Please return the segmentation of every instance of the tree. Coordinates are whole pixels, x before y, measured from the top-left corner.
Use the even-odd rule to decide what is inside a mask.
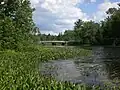
[[[30,35],[33,43],[38,43],[40,40],[41,35],[40,30],[39,28],[35,26],[31,32],[31,35]]]
[[[40,29],[38,27],[34,27],[31,32],[32,35],[40,35],[41,33],[40,34]]]
[[[34,25],[32,18],[32,14],[33,10],[30,6],[30,1],[26,0],[2,0],[1,2],[0,0],[1,5],[0,3],[0,36],[1,34],[0,40],[1,46],[4,48],[13,49],[17,49],[15,48],[19,47],[20,43],[24,44],[25,42],[30,40],[30,33],[33,29]]]
[[[99,24],[92,21],[88,21],[84,22],[80,20],[79,19],[75,25],[75,27],[76,27],[74,31],[75,33],[75,39],[76,41],[80,41],[82,45],[83,44],[86,44],[84,43],[91,44],[96,43],[96,41],[97,43],[96,38],[98,38],[96,34],[99,34],[99,30],[100,26]],[[78,25],[79,26],[76,25],[77,23]]]
[[[84,22],[80,19],[78,19],[75,23],[74,30],[75,30],[81,27],[83,23]]]
[[[82,31],[83,21],[79,19],[75,22],[74,31],[74,35],[75,39],[74,37],[75,41],[80,41],[82,44],[83,40],[82,37],[83,39],[82,35]]]
[[[64,31],[63,40],[68,41],[74,40],[74,31],[72,30],[67,30],[65,32]]]
[[[7,18],[4,18],[4,20],[0,21],[0,46],[3,48],[11,49],[9,48],[13,49],[17,48],[17,44],[16,46],[17,42],[17,38],[16,33],[15,35],[16,30],[12,21],[9,17],[5,17]]]
[[[82,38],[84,39],[84,43],[93,44],[97,42],[96,39],[97,34],[96,36],[97,33],[99,36],[99,24],[92,21],[88,21],[83,24],[83,28],[82,28],[84,32],[83,31],[84,35],[83,33],[84,37]]]
[[[109,8],[107,12],[106,13],[110,15],[114,14],[117,10],[116,8]]]
[[[108,18],[105,19],[104,25],[103,29],[104,28],[103,34],[104,36],[104,40],[107,38],[110,43],[107,44],[114,44],[114,45],[118,43],[118,39],[120,39],[120,33],[119,35],[120,31],[120,8],[116,9],[117,8],[110,8],[107,12],[108,16],[109,14]]]
[[[57,37],[57,40],[62,40],[63,37],[61,36],[63,36],[62,33],[59,33]]]

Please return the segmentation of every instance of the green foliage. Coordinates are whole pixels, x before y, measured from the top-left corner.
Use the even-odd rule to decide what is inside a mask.
[[[83,22],[81,23],[80,21],[81,26],[77,27],[79,28],[76,27],[75,31],[74,29],[75,35],[75,39],[76,41],[80,41],[82,45],[83,44],[91,44],[95,43],[97,38],[97,33],[99,36],[99,28],[100,28],[99,24],[92,21],[86,21],[88,22]],[[80,24],[78,23],[77,23],[78,25]]]
[[[32,31],[29,33],[31,33],[30,38],[31,36],[31,42],[35,44],[36,43],[37,45],[40,40],[41,35],[40,30],[38,27],[34,27]]]
[[[110,8],[107,12],[109,15],[109,17],[105,19],[105,21],[103,23],[103,33],[104,42],[105,44],[107,38],[108,40],[107,39],[108,43],[113,44],[111,43],[115,44],[114,43],[116,44],[120,42],[119,41],[118,39],[120,39],[120,34],[119,36],[120,30],[120,8],[116,9],[117,8]]]
[[[48,48],[36,46],[32,45],[34,46],[31,46],[21,49],[21,51],[17,52],[13,50],[0,51],[0,89],[3,90],[100,90],[100,87],[98,86],[90,86],[83,84],[76,84],[68,82],[60,82],[51,77],[47,77],[40,74],[39,70],[38,66],[39,68],[40,63],[49,60],[56,60],[62,58],[68,58],[78,56],[87,56],[91,55],[91,51],[83,49],[77,48]],[[106,84],[105,87],[102,87],[106,90],[111,90],[111,89],[112,88],[112,90],[116,90],[118,89],[118,87],[109,87],[110,84]]]
[[[75,30],[82,27],[83,23],[84,22],[80,19],[78,19],[75,23],[74,30]]]
[[[5,18],[3,18],[5,19],[0,22],[0,39],[1,37],[0,41],[0,45],[2,48],[11,49],[16,49],[17,47],[18,41],[19,41],[17,37],[19,36],[16,35],[17,29],[14,27],[14,23],[13,23],[11,18],[7,17]]]
[[[38,64],[43,61],[54,60],[56,60],[62,58],[64,59],[69,58],[81,56],[86,56],[90,55],[91,51],[77,48],[76,49],[72,48],[47,48],[36,46],[26,46],[29,45],[29,41],[33,43],[38,41],[39,39],[42,40],[73,40],[78,41],[79,44],[101,44],[101,42],[105,44],[105,43],[109,44],[116,43],[120,37],[119,32],[120,34],[120,8],[116,9],[112,8],[108,10],[109,17],[105,19],[106,20],[101,23],[96,23],[92,21],[83,22],[83,21],[79,19],[79,20],[75,22],[74,30],[72,31],[65,31],[64,35],[60,34],[58,36],[48,35],[34,35],[39,31],[38,28],[33,27],[35,26],[32,19],[32,14],[33,10],[30,6],[30,1],[28,0],[1,0],[0,3],[3,2],[5,3],[1,4],[0,5],[0,50],[4,50],[5,51],[0,51],[0,89],[3,90],[31,90],[29,89],[36,90],[38,89],[43,90],[93,90],[97,89],[99,90],[99,87],[90,87],[83,85],[78,85],[67,82],[60,82],[56,81],[52,78],[48,78],[40,75],[38,68]],[[106,42],[106,37],[107,38],[112,38],[112,40],[107,40],[109,42]],[[35,38],[32,41],[31,38]],[[9,50],[9,49],[13,49],[14,50]],[[116,90],[116,87],[113,89]]]
[[[18,48],[18,47],[20,43],[25,43],[23,42],[28,41],[30,40],[29,35],[30,37],[30,32],[33,28],[34,24],[32,18],[32,13],[33,9],[31,9],[30,4],[31,3],[27,0],[2,0],[1,2],[0,0],[0,4],[2,1],[5,3],[1,4],[0,5],[0,46],[4,49],[14,49]]]
[[[62,35],[63,40],[67,41],[72,40],[74,40],[74,36],[75,34],[73,30],[66,30],[64,33],[63,37]]]
[[[70,82],[60,82],[56,81],[52,78],[48,78],[44,76],[41,75],[38,69],[39,66],[42,61],[53,60],[63,58],[68,58],[76,56],[83,56],[90,55],[91,51],[82,49],[64,48],[47,48],[36,46],[32,45],[34,46],[31,46],[21,49],[21,51],[17,52],[13,50],[0,51],[0,89],[3,90],[9,90],[7,89],[14,90],[34,90],[32,89],[39,90],[74,90],[72,89],[76,90],[82,86],[69,83]],[[86,87],[87,89],[87,86]]]
[[[40,40],[43,41],[50,41],[54,40],[52,41],[57,40],[62,40],[62,35],[60,33],[58,36],[54,35],[49,35],[51,34],[45,35],[47,34],[41,34],[40,36]]]

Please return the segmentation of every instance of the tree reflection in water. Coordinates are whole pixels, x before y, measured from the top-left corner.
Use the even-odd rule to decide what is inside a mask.
[[[105,52],[104,57],[105,55],[106,60],[104,60],[105,65],[106,69],[106,71],[108,74],[108,78],[112,80],[115,79],[120,79],[120,48],[115,47],[117,48],[113,47],[111,48],[104,48],[104,54]]]

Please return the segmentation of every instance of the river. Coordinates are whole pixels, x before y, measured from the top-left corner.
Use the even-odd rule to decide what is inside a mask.
[[[92,47],[92,55],[88,57],[82,57],[70,59],[64,60],[56,60],[50,61],[46,63],[42,63],[40,66],[40,71],[43,75],[50,76],[50,75],[54,77],[56,79],[60,81],[69,81],[75,83],[83,83],[93,85],[101,85],[106,82],[112,82],[114,80],[119,80],[120,78],[120,48],[114,47]]]

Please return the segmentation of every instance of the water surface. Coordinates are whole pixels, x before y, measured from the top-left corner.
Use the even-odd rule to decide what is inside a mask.
[[[110,47],[92,47],[92,52],[93,50],[92,56],[88,57],[84,57],[76,58],[65,60],[60,60],[50,61],[46,63],[42,63],[42,65],[40,65],[40,70],[42,74],[48,76],[52,76],[56,79],[60,81],[69,81],[75,83],[83,83],[95,85],[103,84],[105,82],[112,82],[113,79],[115,79],[119,80],[120,78],[120,48]]]

